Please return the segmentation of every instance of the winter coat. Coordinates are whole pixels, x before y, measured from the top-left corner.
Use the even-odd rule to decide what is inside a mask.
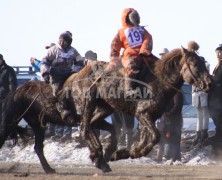
[[[179,92],[174,95],[174,96],[171,100],[166,109],[165,112],[162,117],[164,122],[164,125],[163,130],[165,134],[166,141],[169,143],[179,143],[181,139],[181,134],[183,122],[182,112],[183,104],[183,95]]]
[[[80,56],[79,52],[74,48],[70,46],[68,50],[64,51],[59,45],[54,45],[56,46],[51,47],[48,52],[46,56],[44,58],[42,62],[41,69],[41,73],[43,77],[45,73],[49,73],[50,67],[66,68],[67,69],[71,71],[72,71],[76,62],[77,55],[78,56]]]
[[[17,81],[16,74],[13,68],[9,66],[5,63],[5,61],[3,61],[3,62],[0,66],[0,100],[2,100],[11,92],[15,90],[16,90],[17,85]]]
[[[41,62],[40,60],[35,59],[34,63],[31,64],[34,69],[36,72],[40,72]]]
[[[221,87],[222,83],[221,81],[222,73],[222,63],[220,60],[220,63],[218,67],[215,71],[215,73],[213,77],[212,77],[214,81],[215,85],[220,85]]]
[[[202,91],[195,90],[197,89],[193,86],[192,87],[192,106],[197,107],[195,108],[206,107],[208,106],[208,94]]]
[[[121,62],[124,67],[127,67],[130,59],[137,57],[140,54],[151,55],[151,53],[153,45],[152,37],[146,29],[142,26],[132,26],[128,24],[127,25],[126,19],[127,15],[133,10],[132,8],[128,8],[123,11],[122,16],[122,24],[123,28],[119,29],[117,34],[113,40],[111,46],[111,51],[110,55],[111,61],[109,66],[113,68],[117,67],[119,58],[120,56],[120,51],[122,47],[124,49]]]

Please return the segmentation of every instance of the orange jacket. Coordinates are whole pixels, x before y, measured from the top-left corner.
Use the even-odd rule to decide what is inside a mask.
[[[111,61],[111,66],[115,66],[120,56],[120,51],[122,47],[124,49],[122,57],[122,64],[125,68],[127,66],[129,59],[133,57],[134,58],[138,56],[140,54],[150,55],[153,47],[152,37],[149,33],[144,27],[140,26],[132,26],[128,24],[127,25],[126,19],[127,15],[132,11],[135,10],[132,8],[128,8],[123,10],[122,17],[122,24],[123,28],[119,29],[117,34],[113,40],[111,46],[111,51],[110,55]]]

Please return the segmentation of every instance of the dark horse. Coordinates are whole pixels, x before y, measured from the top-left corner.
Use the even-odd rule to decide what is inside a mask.
[[[211,81],[209,73],[198,55],[193,52],[188,52],[185,48],[176,49],[167,54],[164,58],[158,61],[147,63],[145,63],[138,76],[138,78],[135,82],[138,92],[137,96],[127,97],[123,87],[124,87],[124,80],[122,70],[117,71],[106,74],[99,79],[98,76],[102,74],[104,69],[107,64],[102,65],[103,69],[98,67],[102,62],[96,62],[90,66],[87,66],[78,73],[73,75],[65,82],[64,87],[72,91],[71,95],[75,103],[75,107],[80,110],[78,114],[82,114],[80,128],[82,137],[85,141],[90,151],[90,159],[94,162],[96,167],[100,168],[103,172],[107,172],[111,170],[108,164],[106,163],[107,159],[104,159],[102,146],[92,129],[91,124],[110,115],[115,110],[124,112],[132,116],[136,116],[139,122],[141,131],[139,143],[130,149],[131,150],[124,149],[114,152],[111,157],[111,160],[117,160],[131,157],[132,158],[138,158],[142,156],[146,156],[152,149],[155,144],[159,141],[160,136],[158,131],[155,126],[156,119],[160,118],[170,100],[181,87],[185,81],[196,86],[201,90],[208,92],[211,86]],[[92,83],[92,79],[97,79],[97,83]]]
[[[94,62],[83,68],[80,72],[69,77],[64,84],[64,93],[60,96],[71,94],[69,98],[73,113],[75,119],[69,119],[65,124],[61,119],[54,105],[55,101],[51,93],[51,88],[46,84],[42,82],[30,82],[20,87],[13,93],[7,96],[3,111],[3,118],[4,124],[0,138],[0,148],[3,145],[7,137],[16,127],[22,116],[32,128],[35,134],[35,150],[46,173],[56,172],[49,165],[46,160],[43,153],[44,127],[47,122],[64,124],[73,126],[80,122],[80,133],[90,150],[90,159],[94,162],[96,167],[102,169],[103,172],[107,172],[112,171],[106,161],[128,158],[137,158],[148,154],[159,140],[159,133],[155,126],[155,122],[163,113],[167,104],[174,95],[180,88],[184,81],[197,86],[206,92],[210,89],[211,83],[210,77],[205,65],[196,54],[183,49],[177,49],[172,51],[161,60],[144,64],[140,72],[136,82],[138,89],[138,96],[134,97],[125,97],[124,86],[124,76],[123,69],[109,73],[94,83],[108,63],[102,62]],[[133,116],[136,116],[139,121],[141,129],[140,143],[129,151],[125,149],[117,151],[117,143],[113,126],[105,122],[104,118],[113,113],[114,110],[121,111]],[[111,140],[104,154],[102,146],[98,138],[93,131],[94,127],[111,132]]]
[[[34,133],[35,137],[35,144],[34,148],[37,155],[41,163],[43,168],[46,173],[53,173],[56,171],[51,168],[46,159],[43,152],[43,144],[45,131],[46,127],[46,123],[49,122],[56,124],[75,126],[80,122],[80,116],[74,113],[75,121],[70,122],[66,123],[62,120],[60,115],[55,106],[56,99],[52,94],[51,86],[43,82],[38,82],[30,81],[21,86],[15,91],[11,93],[6,97],[3,109],[2,125],[0,135],[0,146],[1,148],[8,136],[12,137],[15,144],[17,141],[17,133],[24,139],[26,138],[27,132],[23,129],[17,125],[22,118],[27,122],[32,129]],[[98,128],[107,131],[111,132],[113,138],[112,143],[116,144],[115,135],[115,131],[113,126],[103,120],[98,124]],[[73,113],[75,110],[73,107]]]

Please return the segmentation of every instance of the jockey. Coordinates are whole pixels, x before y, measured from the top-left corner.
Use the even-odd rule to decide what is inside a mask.
[[[153,44],[152,37],[149,33],[144,27],[139,25],[140,23],[140,17],[138,13],[135,9],[131,8],[125,8],[122,13],[122,28],[118,30],[117,34],[113,40],[111,45],[110,62],[105,71],[108,71],[117,68],[120,55],[121,48],[124,49],[121,60],[123,66],[125,70],[125,90],[128,95],[136,93],[130,90],[134,89],[132,79],[136,78],[139,71],[141,65],[141,61],[146,60],[147,62],[151,60]]]
[[[63,120],[65,120],[71,113],[67,108],[67,101],[66,97],[58,98],[58,96],[63,88],[63,84],[64,82],[67,78],[74,70],[75,66],[78,62],[77,63],[77,59],[82,59],[76,57],[81,57],[79,53],[76,49],[71,46],[72,40],[72,33],[68,31],[66,31],[59,36],[59,40],[57,44],[49,49],[46,56],[44,58],[42,62],[41,69],[41,73],[43,77],[47,75],[49,75],[50,79],[50,84],[52,87],[54,97],[55,95],[58,99],[58,101],[56,104],[57,109],[60,113]]]

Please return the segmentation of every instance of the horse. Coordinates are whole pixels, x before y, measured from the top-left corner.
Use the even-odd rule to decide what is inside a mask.
[[[28,135],[26,130],[18,125],[22,118],[26,121],[33,131],[35,139],[34,149],[46,174],[47,173],[56,173],[55,169],[51,168],[46,159],[43,150],[44,146],[43,144],[45,136],[44,137],[47,122],[64,125],[72,126],[76,126],[79,124],[80,118],[77,114],[72,116],[75,119],[70,122],[64,122],[61,117],[55,106],[55,102],[58,100],[52,95],[52,90],[50,85],[44,82],[37,81],[30,81],[17,88],[16,91],[10,93],[6,98],[3,105],[2,123],[0,135],[0,148],[2,147],[7,137],[9,137],[14,140],[14,146],[17,141],[17,133],[24,140],[26,141]],[[115,130],[109,123],[104,120],[100,120],[102,121],[96,127],[110,132],[113,138],[111,141],[114,145],[118,143],[115,139]],[[107,151],[110,152],[109,147],[107,147]],[[75,112],[74,105],[72,111]]]
[[[207,91],[210,89],[211,83],[208,72],[204,64],[195,53],[189,52],[183,48],[181,49],[176,49],[172,51],[162,59],[158,61],[152,61],[143,65],[138,75],[138,80],[134,80],[138,87],[138,92],[141,90],[137,97],[125,97],[124,85],[124,70],[122,69],[108,73],[102,77],[101,75],[108,64],[107,62],[93,62],[86,66],[79,72],[70,76],[64,83],[62,96],[69,96],[69,106],[73,113],[73,117],[64,122],[61,118],[55,106],[55,99],[52,94],[52,90],[49,85],[43,82],[28,82],[6,97],[3,110],[3,125],[0,137],[0,148],[3,145],[7,137],[17,126],[22,117],[24,118],[33,130],[35,135],[35,144],[34,148],[45,172],[54,174],[55,170],[51,168],[43,154],[44,128],[47,122],[69,125],[74,126],[80,123],[80,135],[88,147],[90,152],[90,159],[94,162],[96,167],[100,169],[104,172],[109,172],[111,169],[108,164],[108,160],[116,160],[130,158],[138,158],[142,156],[146,156],[152,149],[155,144],[159,141],[159,133],[155,126],[155,122],[163,113],[167,104],[182,85],[184,81],[197,86],[202,90]],[[129,150],[127,149],[117,150],[117,141],[114,127],[103,119],[115,111],[113,110],[121,111],[132,116],[136,116],[139,121],[141,129],[140,138],[138,145]],[[104,152],[99,139],[94,132],[94,127],[111,132],[111,140]]]
[[[136,90],[138,90],[138,94],[128,97],[124,89],[124,69],[103,73],[108,63],[95,62],[85,67],[79,72],[71,76],[65,82],[63,88],[71,91],[71,96],[76,108],[81,115],[80,132],[82,138],[88,147],[90,152],[90,159],[94,162],[96,167],[102,170],[102,172],[107,172],[112,171],[107,162],[107,158],[112,161],[129,158],[138,158],[147,155],[158,142],[160,138],[160,134],[155,126],[155,121],[160,118],[170,100],[181,87],[185,81],[193,85],[206,92],[210,90],[212,84],[209,73],[198,55],[194,52],[190,52],[186,49],[182,47],[181,49],[175,49],[170,52],[160,60],[147,62],[142,57],[138,57],[138,61],[144,62],[135,82]],[[140,127],[140,140],[137,145],[132,146],[130,150],[126,149],[118,150],[111,154],[107,155],[106,160],[103,151],[102,146],[92,129],[91,124],[104,118],[113,113],[115,110],[120,111],[135,117],[138,119]]]

